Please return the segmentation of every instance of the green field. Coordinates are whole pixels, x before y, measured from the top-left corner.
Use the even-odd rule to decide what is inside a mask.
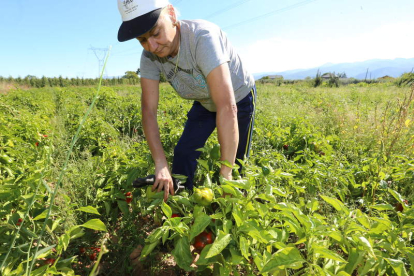
[[[98,269],[100,275],[171,275],[228,275],[414,275],[414,191],[414,88],[395,86],[391,83],[362,83],[330,88],[324,85],[316,88],[305,82],[294,84],[258,84],[257,110],[251,157],[247,160],[242,177],[235,173],[233,182],[218,178],[219,159],[216,133],[209,139],[200,158],[195,180],[198,185],[213,189],[215,197],[211,205],[201,207],[187,191],[172,197],[164,204],[159,194],[148,200],[145,189],[132,189],[132,180],[154,173],[154,165],[142,131],[139,86],[120,86],[102,87],[99,91],[94,87],[55,87],[12,89],[0,95],[0,275],[96,275]],[[181,134],[191,102],[180,99],[167,84],[162,84],[158,118],[162,141],[168,160],[172,161],[173,149]],[[197,253],[192,246],[195,237],[205,231],[212,233],[213,242]],[[140,253],[138,258],[130,260],[130,253]],[[232,194],[223,198],[223,193]]]

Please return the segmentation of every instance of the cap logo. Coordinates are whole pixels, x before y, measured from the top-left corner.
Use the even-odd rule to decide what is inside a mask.
[[[134,0],[124,0],[123,2],[123,6],[124,4],[125,9],[129,9],[129,5],[132,3],[133,3]]]
[[[122,18],[123,22],[129,21],[151,12],[157,9],[163,8],[169,4],[169,0],[117,0],[118,4],[118,8]]]
[[[134,6],[134,0],[123,0],[122,3],[124,7],[124,11],[126,15],[129,14],[134,13],[138,8],[138,4],[135,4]]]

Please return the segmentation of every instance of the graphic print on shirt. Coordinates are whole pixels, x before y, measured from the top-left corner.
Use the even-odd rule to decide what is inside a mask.
[[[170,70],[170,71],[167,75],[167,79],[172,86],[179,95],[187,99],[199,100],[206,99],[206,94],[201,92],[200,89],[207,90],[207,83],[203,75],[199,73],[192,69],[188,70],[177,67],[177,74],[174,74],[174,70]],[[198,73],[195,77],[193,73]]]

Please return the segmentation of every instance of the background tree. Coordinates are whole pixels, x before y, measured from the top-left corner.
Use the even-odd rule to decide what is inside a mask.
[[[128,80],[127,83],[131,84],[135,84],[139,83],[139,78],[137,74],[137,72],[133,71],[126,71],[124,76],[121,78]]]

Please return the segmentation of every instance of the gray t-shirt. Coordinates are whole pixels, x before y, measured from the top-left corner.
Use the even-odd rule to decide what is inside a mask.
[[[173,58],[169,57],[161,58],[157,57],[156,55],[144,50],[142,54],[140,67],[141,77],[154,80],[160,80],[160,72],[163,72],[169,82],[178,94],[183,98],[198,101],[209,111],[216,111],[216,108],[211,98],[206,78],[213,69],[228,61],[236,102],[242,100],[250,91],[254,86],[254,79],[250,73],[244,68],[240,58],[228,40],[226,36],[218,26],[205,20],[182,20],[180,23],[180,49],[178,54]],[[178,64],[176,72],[175,71],[177,60]]]

